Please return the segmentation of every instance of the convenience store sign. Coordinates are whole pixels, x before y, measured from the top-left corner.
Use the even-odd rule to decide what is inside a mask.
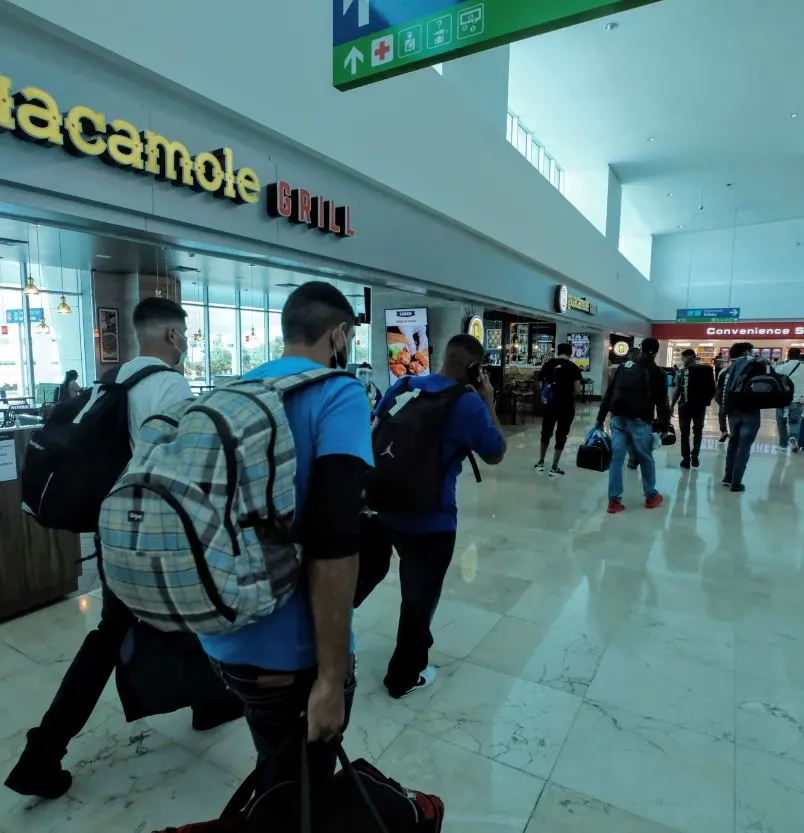
[[[333,84],[337,89],[346,90],[529,37],[650,4],[657,0],[333,0]]]

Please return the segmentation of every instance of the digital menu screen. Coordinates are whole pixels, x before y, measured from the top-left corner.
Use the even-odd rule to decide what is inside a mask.
[[[388,364],[390,384],[394,383],[404,376],[425,376],[430,374],[430,351],[428,327],[428,312],[426,308],[417,309],[394,309],[385,311]]]
[[[572,348],[572,354],[571,359],[581,370],[588,370],[590,367],[590,355],[591,337],[589,333],[575,333],[568,335],[567,339]]]

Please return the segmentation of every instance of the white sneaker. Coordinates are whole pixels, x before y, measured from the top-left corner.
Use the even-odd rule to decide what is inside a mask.
[[[789,447],[793,454],[798,453],[800,448],[798,440],[796,437],[791,437],[789,441]]]
[[[400,696],[401,699],[433,685],[437,676],[437,671],[435,667],[431,666],[428,666],[420,673],[418,682],[409,690]]]

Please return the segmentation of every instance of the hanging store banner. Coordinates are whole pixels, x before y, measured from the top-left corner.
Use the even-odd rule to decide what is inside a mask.
[[[483,0],[333,0],[333,84],[339,90],[347,90],[417,69],[533,36],[654,3],[659,0]]]
[[[705,322],[697,323],[654,323],[652,329],[654,338],[666,340],[715,338],[726,341],[751,340],[749,339],[798,338],[804,337],[804,321],[784,322],[754,322],[724,323]]]

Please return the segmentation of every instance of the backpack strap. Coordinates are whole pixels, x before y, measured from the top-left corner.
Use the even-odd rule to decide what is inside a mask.
[[[322,368],[290,374],[286,376],[259,380],[283,395],[338,377],[350,378],[357,381],[354,375],[344,370],[327,368]]]
[[[102,387],[106,386],[119,385],[127,391],[129,391],[141,381],[148,377],[161,372],[167,372],[178,373],[179,371],[166,365],[160,365],[147,366],[134,373],[124,381],[118,382],[118,377],[122,367],[118,367],[104,374],[97,384]]]

